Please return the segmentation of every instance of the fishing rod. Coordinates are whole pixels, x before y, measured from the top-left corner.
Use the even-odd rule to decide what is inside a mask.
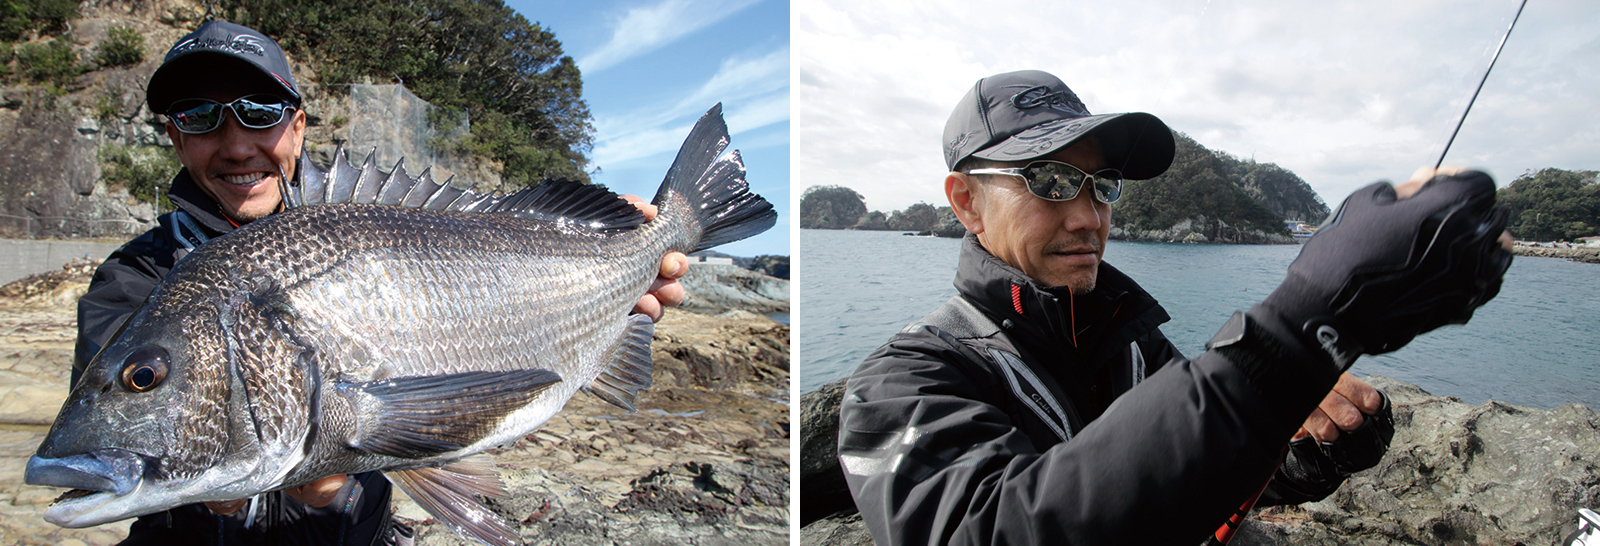
[[[1255,494],[1244,502],[1234,514],[1205,541],[1205,546],[1225,546],[1230,543],[1250,511],[1252,510],[1269,483],[1264,484]],[[1488,77],[1521,13],[1526,6],[1527,0],[1522,0],[1518,10],[1501,41],[1489,65],[1450,137],[1435,167],[1436,172],[1440,167],[1447,153]],[[1281,454],[1279,464],[1282,464],[1288,452],[1287,444]]]
[[[1435,166],[1435,171],[1441,166],[1449,149],[1465,120],[1472,106],[1480,92],[1501,52],[1510,34],[1526,5],[1527,0],[1523,0],[1518,10],[1501,41],[1484,75],[1476,89],[1450,137]]]

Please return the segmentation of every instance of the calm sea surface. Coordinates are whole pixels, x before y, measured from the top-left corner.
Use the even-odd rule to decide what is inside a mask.
[[[1575,263],[1557,259],[1517,257],[1509,271],[1501,293],[1464,326],[1448,326],[1421,336],[1402,350],[1386,355],[1361,357],[1352,370],[1356,376],[1385,375],[1413,383],[1432,393],[1460,397],[1467,403],[1479,404],[1489,399],[1542,408],[1573,402],[1600,409],[1600,265]],[[798,278],[800,283],[798,328],[801,392],[853,373],[856,365],[904,325],[923,316],[955,293],[952,284],[960,240],[903,236],[893,232],[801,230]],[[1187,245],[1112,241],[1104,259],[1131,276],[1160,301],[1174,319],[1161,329],[1183,353],[1193,358],[1235,309],[1243,309],[1265,297],[1281,280],[1300,247],[1280,245]]]

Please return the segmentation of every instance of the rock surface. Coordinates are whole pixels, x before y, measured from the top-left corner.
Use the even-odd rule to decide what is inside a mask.
[[[1562,258],[1572,261],[1584,263],[1600,264],[1600,248],[1574,247],[1555,247],[1555,248],[1518,245],[1513,247],[1513,254],[1517,256],[1547,257]]]
[[[1184,219],[1165,230],[1142,230],[1119,225],[1112,227],[1109,233],[1109,238],[1115,240],[1147,242],[1233,244],[1294,244],[1295,240],[1287,232],[1276,232],[1270,233],[1257,229],[1236,226],[1218,218],[1211,218],[1201,215],[1195,218]]]
[[[563,411],[535,433],[492,452],[511,496],[491,506],[519,526],[529,544],[788,544],[789,438],[788,383],[789,328],[743,310],[709,316],[673,310],[659,323],[654,341],[654,386],[640,394],[637,412],[627,413],[587,395],[575,396]],[[86,529],[62,529],[44,521],[41,514],[61,490],[22,484],[23,469],[65,398],[75,326],[75,301],[85,288],[94,263],[81,263],[67,272],[36,276],[0,289],[0,501],[0,544],[47,545],[112,545],[127,534],[127,521]],[[401,495],[395,497],[398,516],[415,524],[420,545],[468,544]]]
[[[1378,466],[1355,475],[1326,500],[1299,506],[1271,508],[1255,512],[1235,538],[1234,545],[1365,545],[1556,544],[1576,528],[1576,509],[1600,507],[1600,412],[1571,403],[1544,411],[1492,401],[1473,407],[1453,397],[1434,396],[1411,384],[1373,375],[1365,380],[1391,395],[1397,428],[1390,450]],[[837,425],[837,395],[829,393],[831,385],[802,396],[802,454],[821,453],[823,448],[810,443],[826,442],[831,449]],[[852,509],[810,523],[801,530],[802,545],[864,545],[865,527]],[[837,465],[802,458],[800,475],[802,518],[812,506],[810,497],[833,498],[841,494],[821,474],[839,472]],[[832,425],[834,433],[807,431],[807,427]]]
[[[688,271],[680,281],[689,295],[681,306],[683,310],[705,314],[715,314],[734,309],[760,313],[789,311],[789,280],[770,276],[733,265],[697,263],[690,266]]]

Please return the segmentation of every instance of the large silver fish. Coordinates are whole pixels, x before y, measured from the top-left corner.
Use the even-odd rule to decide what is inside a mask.
[[[491,465],[471,455],[524,436],[548,420],[581,388],[629,410],[637,392],[650,384],[652,322],[629,311],[656,277],[661,257],[670,250],[690,252],[754,235],[774,225],[772,205],[749,192],[737,151],[722,156],[729,137],[718,104],[695,125],[654,199],[660,215],[647,223],[637,209],[600,187],[552,181],[504,198],[490,198],[403,174],[375,178],[370,156],[364,169],[351,168],[340,152],[331,171],[286,191],[290,208],[199,247],[178,263],[141,309],[90,363],[24,474],[28,484],[75,488],[46,511],[46,520],[67,527],[91,526],[198,502],[238,499],[336,474],[381,470],[414,500],[457,531],[491,544],[516,544],[519,535],[474,496],[503,494]]]

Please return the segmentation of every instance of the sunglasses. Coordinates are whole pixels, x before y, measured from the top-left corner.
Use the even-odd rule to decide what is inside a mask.
[[[200,134],[212,131],[221,125],[224,110],[231,110],[242,126],[252,129],[266,129],[281,123],[286,117],[285,113],[294,108],[293,104],[272,95],[254,95],[240,98],[228,103],[223,103],[206,99],[186,99],[175,102],[167,115],[173,124],[182,132],[190,134]]]
[[[1083,186],[1092,180],[1095,196],[1103,203],[1110,204],[1119,200],[1122,183],[1122,173],[1115,169],[1103,169],[1091,174],[1064,162],[1045,160],[1039,160],[1018,168],[998,168],[972,169],[966,174],[995,174],[1016,176],[1022,179],[1030,192],[1036,196],[1049,201],[1067,201],[1075,198]]]

